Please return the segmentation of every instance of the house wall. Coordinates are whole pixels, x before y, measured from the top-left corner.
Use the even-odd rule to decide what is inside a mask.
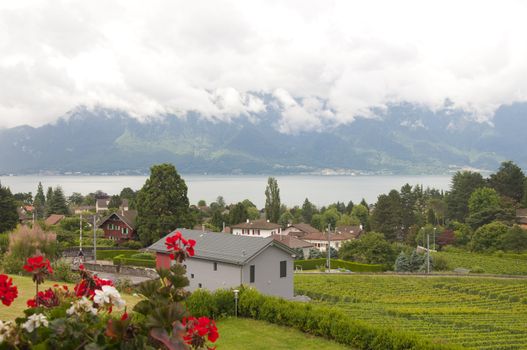
[[[158,253],[160,252],[156,253],[156,268],[163,268],[167,269],[170,268],[171,262],[171,258],[170,260],[169,254],[165,253]]]
[[[270,230],[254,228],[246,229],[236,228],[232,228],[232,234],[237,235],[249,236],[254,237],[259,237],[263,238],[268,237],[274,234],[281,234],[281,228]]]
[[[315,248],[322,252],[326,252],[327,246],[327,241],[315,240],[306,240],[306,241],[315,245],[314,249]],[[332,240],[334,241],[330,241],[330,246],[338,251],[340,248],[347,240],[337,240],[339,241]]]
[[[291,298],[294,296],[293,273],[294,269],[292,256],[279,248],[271,246],[258,255],[253,259],[243,266],[242,282],[246,285],[255,287],[259,291],[264,294],[278,296],[285,298]],[[286,277],[280,278],[280,261],[287,260],[287,269]],[[250,284],[250,265],[255,265],[255,282]]]
[[[191,291],[201,288],[207,289],[213,291],[222,288],[226,288],[237,287],[241,285],[241,266],[239,265],[229,264],[221,262],[217,262],[217,270],[214,272],[214,261],[195,258],[188,258],[184,263],[187,269],[187,277],[190,283],[188,289]]]

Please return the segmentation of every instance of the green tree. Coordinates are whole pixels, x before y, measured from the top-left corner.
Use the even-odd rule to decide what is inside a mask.
[[[396,258],[396,253],[391,244],[387,241],[382,233],[374,232],[363,234],[359,239],[350,241],[343,244],[339,251],[339,255],[342,259],[355,261],[363,263],[374,264],[383,264],[392,267]]]
[[[214,231],[222,231],[223,227],[223,223],[228,223],[228,218],[224,217],[221,212],[221,211],[217,209],[218,210],[214,210],[212,216],[210,220],[210,223],[217,229]]]
[[[77,192],[73,192],[68,198],[68,203],[72,205],[76,205],[77,206],[82,204],[84,200],[84,198],[82,194]]]
[[[501,249],[508,251],[512,251],[518,253],[520,253],[527,250],[527,231],[523,229],[517,225],[512,226],[514,227],[509,228],[505,234],[501,237],[500,241],[500,245]]]
[[[346,214],[342,214],[339,219],[336,223],[336,227],[347,226],[353,226],[360,225],[361,223],[359,219],[350,215]]]
[[[401,200],[399,193],[395,190],[393,190],[387,195],[380,195],[371,216],[370,221],[373,230],[383,233],[388,241],[394,241],[401,238],[402,219]]]
[[[369,211],[364,205],[360,204],[359,205],[355,205],[352,210],[351,213],[352,218],[356,218],[364,227],[367,226],[369,215]]]
[[[314,214],[311,221],[311,225],[321,231],[324,231],[326,226],[326,224],[323,218],[322,214],[316,213],[318,214]]]
[[[500,222],[493,222],[480,227],[476,230],[473,235],[471,240],[470,245],[471,250],[476,251],[481,251],[498,249],[503,236],[505,236],[510,227]]]
[[[489,180],[489,185],[501,195],[514,199],[516,202],[520,202],[523,196],[525,176],[522,170],[515,164],[511,160],[506,162],[502,162],[500,168],[495,174],[491,174]]]
[[[48,187],[46,195],[45,206],[44,214],[46,218],[47,217],[53,213],[53,207],[52,209],[53,203],[53,191],[52,187]]]
[[[272,222],[277,223],[280,217],[280,210],[281,206],[280,199],[279,189],[277,181],[274,177],[268,177],[268,184],[265,191],[266,200],[265,203],[265,211],[267,219]]]
[[[460,246],[466,246],[471,241],[473,233],[469,225],[467,224],[461,223],[457,221],[452,221],[450,225],[454,231],[455,241],[455,245]]]
[[[260,213],[258,209],[256,207],[252,206],[247,208],[246,209],[248,218],[251,220],[256,220],[260,218]]]
[[[14,197],[11,192],[9,188],[3,187],[0,182],[0,233],[6,232],[15,229],[18,223],[18,216],[17,209]]]
[[[446,196],[447,210],[447,216],[452,220],[456,220],[464,223],[469,211],[468,202],[472,193],[477,189],[485,186],[485,181],[480,173],[467,171],[458,172],[453,176],[450,191]]]
[[[302,217],[304,221],[304,222],[310,224],[313,216],[314,214],[314,208],[312,203],[306,198],[302,206]]]
[[[246,209],[253,207],[256,208],[256,205],[248,199],[245,199],[241,202]]]
[[[412,190],[412,185],[411,187],[408,183],[402,186],[400,193],[401,213],[402,231],[403,230],[405,237],[408,232],[411,226],[417,223],[416,216],[416,199]]]
[[[50,214],[59,214],[68,215],[69,211],[65,196],[61,187],[57,186],[53,191],[51,203],[50,207],[51,211]]]
[[[354,205],[353,201],[350,200],[346,206],[346,213],[351,215]]]
[[[322,215],[324,223],[325,223],[324,228],[325,226],[326,230],[328,225],[331,225],[331,230],[334,230],[336,226],[338,221],[340,220],[341,216],[340,212],[338,211],[336,207],[331,207],[324,211]]]
[[[197,205],[200,207],[205,207],[206,205],[206,201],[202,199],[198,201]]]
[[[500,198],[497,192],[493,189],[486,187],[475,189],[470,197],[468,207],[469,205],[469,215],[466,220],[471,227],[475,229],[481,226],[489,223],[496,219],[497,215],[501,213]]]
[[[162,236],[178,228],[187,227],[194,227],[194,222],[189,207],[189,201],[187,195],[187,187],[184,180],[180,176],[173,165],[169,164],[162,164],[151,167],[151,174],[137,195],[136,201],[138,213],[136,222],[138,230],[138,234],[143,244],[147,245],[158,239]]]
[[[293,215],[289,212],[291,211],[285,211],[280,217],[278,221],[278,224],[282,226],[282,229],[284,229],[288,227],[293,221]]]
[[[36,195],[35,196],[34,201],[34,205],[37,219],[38,218],[43,218],[45,213],[45,209],[46,199],[43,191],[43,187],[41,183],[42,182],[39,182]]]
[[[243,204],[244,203],[238,202],[235,206],[230,209],[229,214],[229,221],[231,225],[233,224],[237,224],[245,222],[248,218],[248,215],[247,210]]]
[[[118,209],[121,205],[122,201],[119,195],[112,195],[108,204],[108,208],[111,209]]]

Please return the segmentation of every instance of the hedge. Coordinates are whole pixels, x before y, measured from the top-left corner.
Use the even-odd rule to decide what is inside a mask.
[[[113,264],[116,265],[122,265],[133,266],[144,267],[155,268],[156,266],[156,261],[151,259],[144,259],[130,258],[125,255],[127,254],[120,254],[122,255],[118,255],[113,258]]]
[[[139,253],[139,251],[137,250],[97,250],[97,259],[100,260],[111,260],[118,255],[123,255],[128,258],[129,257],[135,254]]]
[[[383,265],[374,265],[364,264],[342,260],[336,259],[331,259],[331,268],[343,268],[349,270],[353,272],[381,272],[385,269]],[[296,270],[296,266],[301,266],[303,270],[313,270],[319,268],[320,266],[325,267],[326,265],[326,258],[318,258],[320,259],[298,260],[294,260],[294,265]]]
[[[451,349],[461,349],[460,347],[447,344],[435,343],[412,333],[387,327],[372,325],[360,320],[351,319],[345,312],[334,307],[323,305],[288,301],[277,297],[265,296],[251,288],[240,287],[238,316],[265,321],[287,327],[294,328],[306,333],[327,338],[358,349],[387,350],[402,350],[417,349],[428,350]],[[205,290],[196,290],[185,302],[188,311],[192,314],[218,318],[225,316],[230,316],[234,314],[233,294],[231,290],[216,291],[212,293]]]

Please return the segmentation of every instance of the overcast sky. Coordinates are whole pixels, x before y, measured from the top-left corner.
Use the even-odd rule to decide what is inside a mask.
[[[273,95],[284,114],[280,127],[284,131],[318,128],[326,123],[351,121],[356,115],[369,116],[371,108],[406,101],[439,108],[447,98],[479,119],[489,118],[498,105],[527,100],[527,1],[327,1],[250,1],[246,0],[232,1],[53,1],[5,0],[0,2],[0,128],[24,124],[39,125],[56,119],[78,105],[111,107],[125,110],[139,118],[170,113],[182,115],[189,111],[198,111],[208,118],[229,119],[266,110],[262,94]]]

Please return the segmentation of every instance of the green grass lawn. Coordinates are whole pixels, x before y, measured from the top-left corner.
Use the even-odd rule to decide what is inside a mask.
[[[17,317],[23,316],[23,310],[27,309],[26,303],[28,299],[34,298],[35,294],[35,285],[30,277],[11,275],[9,276],[13,278],[13,283],[18,287],[18,298],[8,307],[0,303],[0,320],[11,320]],[[67,285],[71,290],[75,285],[61,282],[48,281],[41,285],[39,290],[44,290],[56,284],[63,285]],[[129,309],[139,301],[140,299],[131,295],[125,295],[122,296],[126,301]]]
[[[220,337],[216,343],[218,350],[224,349],[235,350],[244,350],[248,349],[255,350],[288,350],[303,349],[332,350],[351,349],[337,343],[322,338],[309,335],[294,329],[288,328],[250,319],[238,318],[229,318],[221,320],[217,323]]]

